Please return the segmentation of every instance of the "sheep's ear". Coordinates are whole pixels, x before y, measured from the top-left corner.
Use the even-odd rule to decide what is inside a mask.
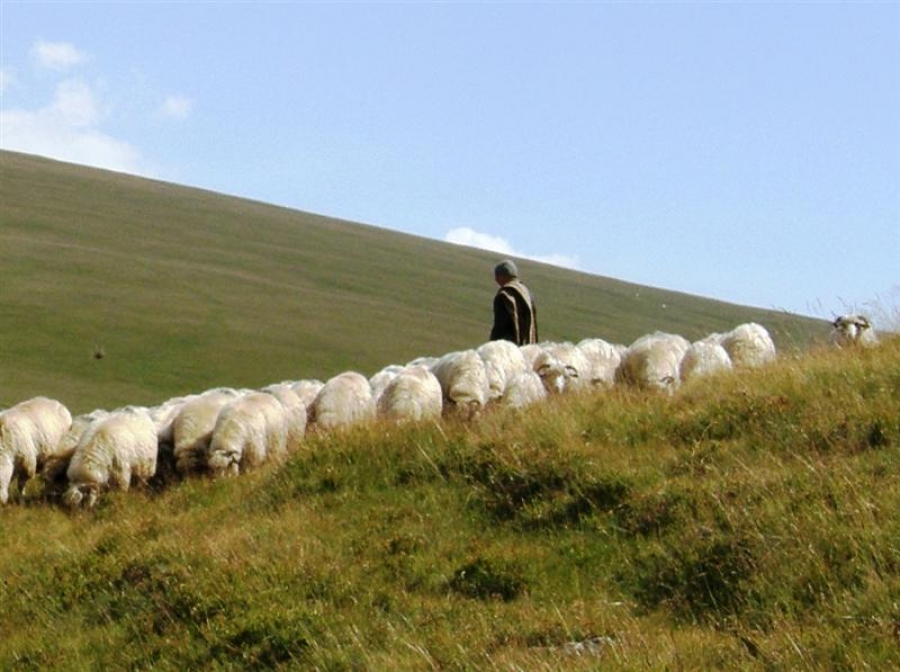
[[[857,322],[858,326],[864,329],[870,329],[871,325],[868,319],[864,316],[860,316]]]
[[[578,371],[574,366],[568,365],[566,367],[566,372],[570,377],[577,378],[579,375]]]

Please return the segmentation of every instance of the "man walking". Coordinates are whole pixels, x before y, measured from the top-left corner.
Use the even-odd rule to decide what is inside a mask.
[[[532,296],[527,287],[519,280],[517,267],[512,260],[504,260],[495,267],[495,279],[499,287],[493,303],[494,321],[489,340],[508,340],[520,345],[538,342],[538,336],[536,310]]]

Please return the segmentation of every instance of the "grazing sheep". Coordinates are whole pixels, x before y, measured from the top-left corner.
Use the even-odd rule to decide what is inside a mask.
[[[626,349],[615,375],[616,382],[636,387],[641,389],[660,390],[671,393],[680,383],[680,364],[691,343],[679,335],[660,332],[655,332],[640,337]]]
[[[375,401],[367,378],[361,374],[353,371],[347,371],[330,378],[318,393],[311,408],[311,418],[316,429],[328,431],[351,426],[374,419],[376,415]]]
[[[87,507],[95,505],[102,489],[114,487],[127,492],[134,477],[144,486],[156,472],[158,444],[156,426],[147,409],[136,407],[126,407],[95,420],[82,435],[67,469],[67,476],[70,485],[63,496],[64,504],[73,508],[82,503],[87,496]]]
[[[545,342],[540,344],[540,350],[532,365],[533,369],[541,378],[548,393],[554,394],[588,389],[591,383],[589,378],[592,366],[585,354],[571,342]]]
[[[484,359],[473,349],[446,353],[430,369],[440,383],[443,396],[443,415],[457,417],[468,420],[478,415],[484,408],[487,401],[489,384]]]
[[[527,370],[525,359],[519,346],[508,340],[496,340],[487,342],[478,347],[476,351],[484,362],[488,383],[488,401],[499,400],[503,395],[507,382],[507,378],[514,373]]]
[[[285,409],[274,395],[264,392],[246,394],[228,403],[219,411],[209,445],[208,467],[214,475],[226,473],[235,475],[250,468],[261,466],[267,459],[283,459],[286,454],[287,430]]]
[[[311,408],[316,397],[324,385],[324,382],[316,379],[305,379],[291,383],[291,386],[308,410]]]
[[[544,382],[534,370],[516,371],[508,377],[503,395],[500,400],[500,405],[509,408],[522,408],[546,399],[547,393]]]
[[[682,359],[679,369],[680,380],[685,381],[694,378],[705,376],[718,371],[729,370],[733,367],[728,353],[715,337],[713,337],[693,342]]]
[[[622,350],[600,338],[587,338],[575,345],[585,356],[590,365],[590,369],[585,377],[586,381],[596,387],[612,387],[615,381],[615,372],[621,361],[621,354]]]
[[[832,323],[832,330],[830,336],[830,342],[840,348],[859,346],[868,347],[879,344],[879,339],[868,318],[860,314],[850,314],[837,317]]]
[[[300,446],[305,435],[308,418],[308,411],[307,406],[296,391],[292,384],[286,383],[281,383],[264,387],[263,392],[273,395],[281,404],[284,409],[285,415],[287,450],[291,452]]]
[[[720,336],[718,341],[727,352],[735,368],[748,367],[757,367],[772,361],[776,358],[776,347],[767,330],[762,326],[756,323],[745,323]]]
[[[89,426],[97,420],[109,415],[108,411],[101,409],[96,409],[88,413],[73,417],[69,428],[45,462],[41,474],[45,483],[49,485],[50,489],[58,494],[67,486],[66,473],[68,466],[82,436]]]
[[[443,406],[443,398],[441,385],[436,376],[424,366],[416,365],[404,369],[395,375],[386,386],[376,402],[377,416],[396,422],[416,421],[441,417]]]
[[[368,381],[372,390],[372,395],[377,405],[378,400],[385,388],[393,378],[397,376],[405,367],[401,365],[392,364],[385,367],[372,376]]]
[[[179,474],[186,475],[202,470],[207,462],[209,444],[218,414],[222,407],[241,396],[238,391],[227,388],[218,388],[204,392],[184,403],[173,421],[174,457]]]
[[[15,475],[21,496],[28,481],[43,467],[45,459],[52,454],[71,425],[72,419],[69,410],[58,401],[44,397],[36,397],[20,403],[0,413],[0,503],[7,504],[9,497],[9,486]]]

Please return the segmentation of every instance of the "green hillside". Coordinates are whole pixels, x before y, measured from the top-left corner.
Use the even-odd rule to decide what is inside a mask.
[[[255,387],[287,379],[325,378],[350,368],[370,375],[383,366],[478,345],[488,338],[496,254],[200,190],[8,152],[0,152],[0,399],[1,408],[40,393],[60,399],[75,412],[127,404],[154,404],[172,396],[221,385]],[[746,307],[650,288],[521,260],[522,275],[538,297],[542,339],[575,340],[591,336],[625,344],[648,332],[665,329],[693,339],[750,320],[768,327],[780,348],[802,348],[827,330],[824,321]]]

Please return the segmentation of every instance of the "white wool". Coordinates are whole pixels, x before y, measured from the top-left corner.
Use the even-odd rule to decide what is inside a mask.
[[[437,378],[441,386],[443,397],[443,413],[469,419],[474,417],[483,410],[488,398],[489,383],[484,361],[474,349],[446,353],[432,366],[431,371]]]
[[[406,367],[419,366],[423,366],[429,369],[437,362],[439,358],[432,356],[421,356],[407,362]]]
[[[586,378],[593,386],[610,387],[615,383],[615,372],[621,361],[621,350],[614,345],[600,338],[588,338],[579,342],[576,346],[584,355],[590,364],[590,368]]]
[[[534,363],[537,357],[542,351],[541,345],[536,343],[532,343],[520,346],[520,352],[522,353],[527,369],[534,370]]]
[[[527,370],[525,359],[519,346],[509,340],[495,340],[484,343],[475,350],[484,361],[488,384],[488,401],[497,400],[502,397],[506,386],[508,377],[514,373]]]
[[[628,347],[623,356],[615,376],[616,382],[634,386],[643,389],[660,390],[671,392],[680,384],[680,364],[691,343],[681,335],[656,332],[640,337]]]
[[[176,461],[176,469],[184,475],[201,468],[206,464],[209,444],[218,414],[222,407],[241,396],[236,390],[225,388],[217,388],[200,394],[184,403],[174,419],[172,429],[174,445],[173,455]]]
[[[395,422],[414,421],[440,417],[442,413],[443,399],[440,383],[435,375],[424,366],[416,365],[404,369],[393,377],[384,389],[376,404],[378,416]]]
[[[837,347],[842,348],[859,346],[870,347],[879,343],[879,339],[868,318],[860,314],[849,314],[837,317],[832,323],[832,330],[830,336],[830,342]]]
[[[592,367],[590,362],[583,352],[571,342],[540,342],[540,351],[534,360],[532,368],[541,378],[547,391],[552,394],[588,389],[591,384],[590,378]]]
[[[45,480],[51,482],[63,476],[82,436],[89,426],[99,419],[107,416],[109,412],[102,409],[96,409],[90,412],[73,417],[70,427],[60,440],[53,452],[46,460],[42,473]]]
[[[305,435],[308,418],[308,410],[306,405],[294,388],[292,383],[281,383],[265,387],[262,391],[274,396],[284,408],[285,418],[287,449],[291,451],[299,447]]]
[[[59,401],[45,397],[36,397],[20,403],[0,413],[0,503],[7,503],[9,496],[9,486],[13,477],[17,477],[20,493],[24,490],[28,480],[34,477],[37,471],[54,451],[62,438],[71,426],[72,418],[67,408]]]
[[[716,338],[712,337],[694,342],[684,355],[679,368],[679,374],[682,381],[704,376],[717,372],[731,369],[732,365],[730,357],[725,349],[721,346]]]
[[[184,404],[197,396],[191,395],[171,398],[160,404],[149,409],[149,412],[157,429],[158,442],[173,445],[174,445],[174,421]]]
[[[148,411],[142,408],[130,407],[112,412],[92,422],[81,437],[67,469],[67,475],[70,485],[63,497],[65,504],[76,507],[87,493],[89,506],[95,504],[101,490],[108,487],[116,487],[124,491],[128,491],[133,478],[145,485],[156,472],[158,448],[156,427]]]
[[[224,472],[235,474],[260,465],[270,459],[283,459],[286,453],[287,439],[286,410],[276,397],[266,391],[245,395],[226,404],[220,411],[210,440],[208,466],[213,473],[220,474]]]
[[[307,408],[311,408],[316,397],[325,383],[317,379],[304,379],[292,383],[291,386],[296,393]]]
[[[377,404],[378,400],[386,387],[405,367],[401,365],[392,364],[385,367],[369,378],[369,383],[372,390],[372,395]]]
[[[347,427],[372,420],[376,415],[375,401],[367,378],[361,374],[353,371],[347,371],[330,378],[318,393],[312,405],[311,416],[316,428],[327,431]]]
[[[500,401],[500,405],[511,408],[523,408],[546,398],[547,392],[542,379],[535,371],[526,370],[513,373],[508,379],[504,393]]]
[[[772,361],[776,358],[776,347],[767,330],[762,326],[756,323],[745,323],[720,336],[719,342],[728,353],[735,368],[748,367],[757,367]]]

